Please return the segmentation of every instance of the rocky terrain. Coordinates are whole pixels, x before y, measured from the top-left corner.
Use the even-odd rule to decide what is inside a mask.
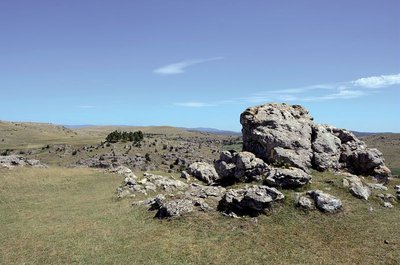
[[[399,163],[397,134],[373,135],[357,138],[349,131],[315,123],[308,111],[302,107],[283,104],[268,104],[247,109],[242,114],[243,138],[236,135],[221,135],[169,127],[89,127],[74,129],[48,124],[0,122],[0,209],[2,213],[0,220],[3,244],[0,250],[0,259],[5,256],[5,264],[40,264],[85,263],[88,257],[98,263],[110,264],[110,257],[124,264],[126,256],[140,264],[152,263],[188,264],[264,264],[266,260],[279,264],[397,264],[399,259],[399,240],[395,233],[399,215],[400,181],[396,176]],[[144,139],[139,142],[120,141],[107,143],[106,136],[115,130],[126,131],[143,131]]]
[[[316,209],[328,213],[335,213],[345,207],[340,199],[322,190],[313,189],[312,180],[312,172],[316,170],[335,172],[337,178],[341,179],[343,187],[356,198],[366,200],[372,195],[371,189],[385,191],[392,175],[385,163],[382,154],[379,150],[367,147],[365,143],[357,138],[349,131],[330,126],[313,123],[313,119],[306,109],[297,105],[277,104],[273,103],[247,109],[241,115],[243,138],[243,152],[230,150],[221,152],[219,158],[212,163],[205,161],[190,163],[181,174],[181,180],[144,173],[142,179],[128,172],[123,183],[117,190],[118,197],[134,197],[137,193],[158,195],[144,201],[134,202],[134,205],[145,205],[151,210],[157,210],[156,217],[161,218],[181,216],[197,209],[201,211],[217,210],[226,215],[235,217],[247,215],[256,216],[267,211],[273,203],[285,201],[285,195],[278,189],[294,190],[290,196],[296,197],[295,205],[303,209],[310,210]],[[395,195],[379,193],[378,197],[382,200],[382,206],[390,208],[395,201]]]

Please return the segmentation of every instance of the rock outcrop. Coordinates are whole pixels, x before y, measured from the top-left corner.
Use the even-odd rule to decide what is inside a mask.
[[[118,197],[133,196],[138,193],[146,194],[150,192],[158,195],[147,200],[135,202],[134,205],[144,205],[157,212],[155,216],[159,218],[172,218],[188,214],[194,211],[207,211],[216,209],[225,215],[235,217],[247,215],[253,217],[266,212],[273,203],[284,200],[285,195],[277,189],[294,189],[312,185],[311,169],[336,172],[337,179],[343,180],[343,186],[355,197],[366,200],[372,195],[371,189],[387,190],[386,183],[367,183],[357,175],[373,176],[378,180],[390,177],[390,170],[386,167],[381,153],[375,149],[370,149],[351,132],[326,125],[316,124],[307,110],[299,105],[292,105],[272,103],[247,109],[241,115],[243,138],[243,151],[223,151],[213,165],[206,162],[194,162],[181,171],[181,180],[145,173],[143,178],[136,177],[129,168],[111,166],[109,171],[126,176],[123,184],[118,190]],[[295,205],[304,210],[319,210],[325,213],[336,213],[343,207],[340,199],[321,190],[311,190],[303,193],[292,193],[295,197]],[[385,207],[391,207],[397,198],[389,194],[378,195]],[[320,186],[327,190],[340,188],[337,180],[325,180]],[[207,184],[192,183],[192,176]],[[242,188],[226,189],[226,187],[235,183]],[[400,198],[400,187],[396,187],[396,195]],[[242,184],[255,181],[257,185]],[[178,161],[177,165],[187,165]]]
[[[11,169],[15,167],[25,167],[23,166],[38,168],[47,168],[48,166],[35,159],[28,159],[22,156],[16,155],[10,155],[6,156],[0,156],[0,167]]]
[[[306,109],[298,105],[292,105],[272,103],[246,109],[241,115],[241,119],[243,138],[243,150],[250,152],[272,165],[279,166],[285,165],[299,168],[307,172],[312,168],[319,170],[343,170],[358,175],[370,175],[380,179],[387,179],[391,173],[385,164],[381,153],[376,149],[370,149],[366,147],[365,143],[358,139],[349,131],[326,125],[314,124],[313,119]]]
[[[307,171],[311,167],[312,157],[312,119],[307,110],[298,105],[290,105],[273,103],[260,106],[252,107],[247,109],[241,114],[240,121],[242,125],[243,141],[243,150],[253,153],[258,157],[270,164],[275,165],[287,165],[297,167]]]

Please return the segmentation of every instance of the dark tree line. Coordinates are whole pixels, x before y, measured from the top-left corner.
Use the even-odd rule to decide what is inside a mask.
[[[116,130],[112,132],[106,137],[106,141],[111,143],[115,143],[119,141],[125,141],[134,142],[136,143],[142,141],[144,137],[142,131],[128,132],[125,131],[121,132],[120,132]]]

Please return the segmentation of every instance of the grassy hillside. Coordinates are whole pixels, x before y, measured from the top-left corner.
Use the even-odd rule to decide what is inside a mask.
[[[154,213],[139,207],[131,207],[131,199],[117,201],[113,196],[114,188],[121,182],[121,177],[105,174],[95,170],[58,168],[42,169],[19,168],[11,171],[0,170],[0,264],[268,264],[400,264],[400,241],[396,232],[399,224],[400,208],[397,203],[393,209],[387,209],[380,206],[377,198],[371,198],[371,202],[364,202],[353,197],[341,187],[339,179],[329,183],[324,180],[336,178],[329,174],[314,174],[314,186],[326,190],[344,200],[344,211],[334,216],[322,214],[318,211],[306,213],[294,208],[291,193],[286,192],[288,199],[285,204],[274,207],[269,215],[257,217],[257,222],[250,218],[238,219],[227,218],[217,213],[198,213],[183,218],[167,221],[153,219]],[[374,209],[371,213],[369,207]]]
[[[77,133],[72,130],[68,129],[64,127],[46,123],[8,122],[0,121],[0,149],[13,148],[13,149],[26,148],[33,148],[41,146],[44,142],[48,143],[59,142],[65,142],[76,141]]]

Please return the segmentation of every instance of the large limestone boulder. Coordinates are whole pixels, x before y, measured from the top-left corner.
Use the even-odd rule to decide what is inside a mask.
[[[191,175],[202,181],[206,182],[207,184],[211,184],[216,181],[219,177],[213,165],[203,162],[195,162],[191,164],[190,164],[187,169],[186,171]]]
[[[273,165],[284,164],[300,168],[306,171],[310,168],[313,154],[311,142],[312,138],[312,118],[306,109],[298,105],[292,105],[272,103],[264,105],[252,107],[247,109],[241,114],[240,121],[242,125],[243,141],[243,150],[253,153],[258,157]]]
[[[265,105],[248,108],[241,115],[240,121],[242,125],[243,141],[243,150],[253,153],[258,157],[274,166],[290,166],[302,169],[307,172],[312,168],[319,170],[346,171],[358,175],[370,175],[380,179],[386,179],[392,174],[386,166],[381,153],[376,149],[368,149],[364,142],[358,139],[349,131],[326,125],[314,124],[313,119],[306,109],[298,105],[271,103]]]

